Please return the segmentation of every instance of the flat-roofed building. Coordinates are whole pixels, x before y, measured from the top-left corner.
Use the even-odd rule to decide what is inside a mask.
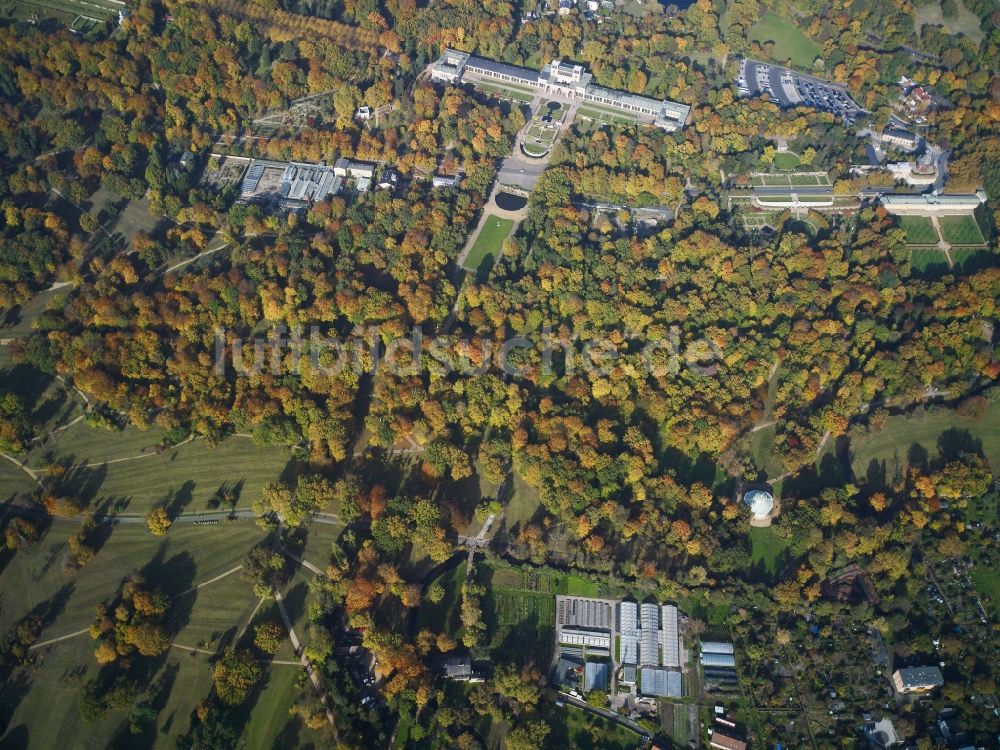
[[[675,605],[663,605],[662,610],[662,662],[664,666],[677,668],[681,667],[678,610]]]
[[[240,201],[247,203],[267,203],[276,204],[285,209],[294,210],[304,208],[340,191],[341,181],[332,168],[324,165],[253,159],[240,186]]]
[[[612,603],[610,601],[578,597],[562,597],[557,600],[557,625],[574,627],[597,628],[610,630],[613,625]]]
[[[465,65],[465,70],[475,75],[496,80],[532,87],[537,87],[539,80],[539,73],[533,70],[504,62],[479,57],[470,56]]]
[[[905,668],[897,670],[892,676],[894,687],[899,694],[923,693],[929,692],[943,685],[943,676],[938,666],[927,667]]]
[[[435,64],[431,67],[431,76],[432,80],[441,82],[454,83],[460,80],[464,71],[465,66],[470,57],[469,53],[447,48]]]
[[[733,654],[711,653],[703,653],[701,657],[701,663],[706,666],[713,667],[735,667],[735,658]]]
[[[912,194],[888,194],[880,196],[880,202],[888,213],[899,215],[940,215],[970,213],[987,200],[987,195],[983,190],[973,194],[956,195]]]
[[[867,722],[862,726],[862,732],[868,740],[870,747],[874,750],[888,750],[899,742],[893,723],[888,717],[886,717],[877,722],[873,721]]]
[[[574,689],[579,687],[579,681],[584,669],[584,662],[582,656],[567,656],[564,650],[557,663],[555,677],[558,684]]]
[[[638,665],[638,605],[634,602],[620,602],[619,607],[619,646],[620,650],[619,659],[621,664]]]
[[[713,730],[710,739],[710,747],[720,750],[746,750],[748,744],[744,741],[723,733],[717,730]]]
[[[607,690],[609,682],[609,664],[602,662],[587,662],[585,666],[584,681],[584,691],[589,692],[592,690]]]
[[[646,118],[652,118],[654,125],[667,130],[676,130],[682,128],[686,123],[690,110],[690,106],[666,100],[657,100],[647,97],[611,89],[596,85],[590,85],[584,93],[583,100],[633,113]]]
[[[640,627],[640,634],[639,638],[640,648],[639,654],[640,664],[654,666],[660,665],[660,648],[659,623],[660,607],[655,603],[647,602],[640,605],[639,611]]]
[[[575,101],[588,102],[633,115],[639,120],[668,131],[674,131],[686,126],[690,113],[690,106],[667,100],[659,100],[593,84],[593,76],[583,66],[553,59],[540,72],[508,63],[475,56],[448,48],[431,68],[431,77],[434,81],[452,83],[468,80],[482,79],[498,81],[536,91],[541,94]]]
[[[662,697],[674,697],[678,698],[682,696],[682,676],[679,671],[658,667],[642,667],[640,671],[640,692],[644,695]]]
[[[606,649],[610,649],[610,634],[593,631],[589,631],[567,628],[563,628],[560,632],[559,639],[561,643],[573,645],[584,646]]]
[[[735,653],[734,646],[732,643],[707,641],[701,641],[701,650],[703,654],[706,653],[733,654]]]
[[[358,161],[342,157],[336,160],[333,167],[334,173],[338,176],[358,179],[363,178],[370,180],[374,179],[376,164],[369,162]]]

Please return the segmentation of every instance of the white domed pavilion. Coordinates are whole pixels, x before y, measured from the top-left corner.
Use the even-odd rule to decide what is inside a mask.
[[[769,518],[774,508],[774,499],[771,493],[761,490],[751,490],[744,495],[744,503],[750,508],[754,521],[763,521]]]

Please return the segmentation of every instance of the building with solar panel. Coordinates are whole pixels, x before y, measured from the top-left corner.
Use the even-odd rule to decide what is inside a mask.
[[[679,614],[676,605],[663,605],[662,610],[662,656],[661,663],[665,666],[675,668],[681,668],[679,625]]]
[[[240,185],[239,201],[244,203],[267,204],[276,205],[285,210],[295,211],[306,208],[339,192],[342,185],[342,178],[336,174],[334,169],[328,166],[295,162],[283,162],[253,159]]]
[[[653,697],[676,698],[682,697],[682,675],[681,671],[658,667],[642,667],[640,674],[641,694]]]
[[[617,601],[597,598],[558,595],[556,599],[556,643],[559,657],[581,658],[590,670],[590,664],[605,664],[608,669],[608,683],[616,680],[617,684],[651,697],[681,697],[683,688],[683,666],[687,661],[680,635],[680,613],[675,605],[652,602]],[[563,684],[557,676],[556,684]]]
[[[633,666],[638,665],[639,651],[638,606],[635,602],[620,602],[619,607],[619,659],[620,663]]]
[[[700,660],[706,689],[713,689],[730,690],[735,689],[737,682],[735,654],[734,644],[728,642],[700,641],[701,655]]]
[[[639,638],[640,648],[639,656],[641,665],[660,665],[660,637],[659,624],[660,606],[654,603],[642,603],[639,611],[640,619],[640,634]]]

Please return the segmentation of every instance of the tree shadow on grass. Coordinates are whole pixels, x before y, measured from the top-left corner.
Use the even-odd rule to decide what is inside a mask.
[[[67,457],[60,457],[59,463],[66,468],[58,480],[56,487],[56,494],[71,496],[78,500],[85,508],[90,506],[107,476],[107,464],[95,467],[87,467],[82,464],[76,465],[74,456]]]
[[[37,616],[42,619],[42,631],[54,622],[63,611],[70,598],[75,588],[75,583],[70,582],[63,585],[53,596],[37,605],[28,613],[27,617],[32,617]]]
[[[0,662],[0,732],[4,731],[14,715],[17,708],[30,691],[32,682],[29,674],[20,668],[9,653]],[[11,628],[12,633],[22,623],[28,623],[32,618],[39,617],[40,624],[35,632],[40,634],[55,621],[65,608],[74,590],[75,583],[66,583],[50,598],[36,605]],[[27,745],[16,745],[17,740],[27,737],[27,729],[23,727],[17,732],[6,736],[0,742],[0,747],[23,747]],[[39,652],[30,652],[37,657]]]
[[[223,482],[207,503],[208,508],[214,510],[219,508],[225,504],[231,509],[239,503],[245,483],[244,478],[232,483]]]
[[[301,581],[291,587],[283,597],[285,607],[289,618],[293,625],[305,612],[306,599],[308,594],[308,583]]]
[[[191,612],[198,595],[198,589],[190,591],[193,586],[197,568],[190,554],[183,552],[163,560],[170,543],[165,540],[158,548],[156,554],[138,573],[150,587],[160,587],[171,599],[165,622],[166,630],[173,636],[184,629],[190,621]],[[106,665],[98,679],[99,684],[110,685],[118,676],[124,676],[139,689],[140,696],[151,685],[153,692],[151,702],[165,706],[176,679],[177,666],[165,668],[170,648],[155,657],[133,658],[122,671],[119,664]],[[116,730],[112,747],[149,747],[152,743],[140,741],[155,728],[155,722],[138,735],[133,735],[131,731],[131,717],[127,716]],[[162,671],[163,677],[156,679]]]
[[[133,748],[137,749],[153,747],[156,743],[157,737],[157,721],[150,721],[141,725],[141,731],[137,733],[132,732],[131,716],[117,727],[115,739],[109,745],[117,749]],[[173,691],[180,666],[176,664],[165,664],[158,676],[150,687],[150,698],[143,703],[158,714],[167,706],[171,692]],[[175,720],[175,714],[173,711],[163,723],[159,731],[164,734],[168,733]]]
[[[13,674],[3,674],[4,670],[0,674],[3,678],[0,690],[0,733],[6,732],[0,740],[0,748],[20,748],[27,747],[28,730],[25,725],[21,724],[8,732],[8,727],[18,707],[31,690],[32,684],[30,677],[26,671],[20,670]],[[24,744],[18,744],[22,739]]]
[[[168,514],[172,517],[180,513],[185,507],[191,503],[196,484],[193,480],[188,480],[183,483],[180,488],[173,492],[166,503],[166,509]]]
[[[493,253],[486,253],[481,260],[475,271],[476,284],[484,284],[487,280],[494,265],[495,257]]]
[[[300,717],[298,715],[291,717],[279,733],[272,744],[272,750],[286,750],[289,748],[298,748],[301,750],[314,747],[313,743],[309,743],[304,745],[300,743],[300,736],[304,725]]]
[[[955,461],[965,455],[983,455],[982,441],[974,437],[969,430],[961,428],[949,428],[940,435],[937,441],[937,447],[941,460],[945,462]]]
[[[250,721],[255,707],[270,682],[273,668],[265,666],[260,679],[251,689],[243,703],[230,708],[227,713],[227,721],[239,730],[242,735]]]
[[[863,487],[866,494],[888,490],[887,473],[887,468],[885,460],[872,459],[869,463],[865,476],[865,480]]]
[[[43,394],[52,381],[52,377],[43,373],[36,368],[25,364],[19,364],[3,371],[3,392],[12,391],[22,398],[27,408],[39,403]]]
[[[9,731],[0,738],[0,750],[21,750],[29,746],[29,732],[27,726],[23,724],[20,724]]]
[[[929,455],[924,446],[918,443],[912,443],[907,452],[907,464],[909,467],[916,468],[925,473],[929,465]]]
[[[498,662],[511,662],[523,667],[531,662],[543,670],[548,666],[544,653],[550,644],[550,639],[543,636],[540,630],[540,620],[538,612],[532,611],[527,617],[509,628],[499,645],[495,649]]]

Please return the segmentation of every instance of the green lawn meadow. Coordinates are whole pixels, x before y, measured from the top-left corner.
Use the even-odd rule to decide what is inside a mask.
[[[783,553],[788,549],[787,541],[779,535],[775,526],[763,528],[751,527],[750,531],[751,551],[751,563],[754,568],[761,567],[763,572],[772,577],[778,574]]]
[[[985,241],[974,216],[970,215],[962,216],[943,216],[938,219],[944,240],[952,245],[967,246],[979,246],[984,245]]]
[[[38,470],[56,463],[66,468],[62,482],[92,509],[144,514],[157,504],[166,504],[171,512],[207,510],[221,488],[233,490],[239,507],[248,507],[260,494],[264,485],[282,476],[292,460],[291,453],[286,447],[257,447],[250,438],[233,436],[211,449],[200,439],[162,449],[163,433],[157,427],[144,431],[130,426],[119,432],[91,427],[84,421],[79,421],[31,451],[26,462]]]
[[[773,58],[778,61],[790,60],[793,65],[804,68],[812,68],[814,60],[822,54],[820,46],[805,35],[793,22],[769,10],[763,13],[760,19],[751,29],[750,38],[762,44],[769,41],[774,42]]]
[[[500,218],[493,214],[489,214],[480,233],[470,250],[464,262],[464,268],[469,271],[477,272],[488,257],[491,263],[497,260],[501,252],[504,239],[508,236],[514,224],[513,220]]]
[[[38,643],[64,636],[71,636],[36,649],[34,666],[16,671],[0,688],[0,717],[4,731],[0,747],[37,748],[174,748],[176,737],[188,731],[193,710],[211,691],[210,655],[173,647],[157,660],[149,661],[154,671],[140,698],[158,710],[155,726],[140,736],[128,733],[128,709],[113,710],[100,720],[85,722],[79,714],[79,687],[99,674],[89,633],[77,633],[91,624],[97,604],[114,598],[124,577],[141,571],[149,582],[164,589],[172,598],[168,622],[174,645],[218,651],[247,629],[259,601],[237,568],[251,547],[262,539],[262,532],[251,522],[235,522],[209,526],[174,526],[165,538],[153,537],[142,523],[109,527],[94,559],[81,571],[72,575],[63,568],[67,538],[79,528],[72,522],[56,521],[38,544],[6,559],[0,575],[3,597],[0,612],[0,633],[32,611],[48,619]],[[298,666],[270,665],[240,713],[246,748],[297,747],[310,738],[287,710],[301,694]],[[270,616],[265,605],[255,619]]]
[[[798,155],[793,152],[787,151],[785,152],[779,152],[774,155],[774,165],[777,169],[786,170],[796,169],[801,163]]]
[[[906,234],[906,242],[910,245],[937,245],[939,238],[937,232],[929,218],[922,216],[900,216],[900,224]]]
[[[994,473],[1000,473],[1000,406],[994,393],[985,412],[978,420],[960,416],[951,410],[940,408],[932,409],[918,416],[890,416],[880,432],[854,438],[851,442],[851,454],[854,473],[861,480],[873,471],[889,480],[896,476],[903,476],[914,454],[911,449],[915,445],[932,461],[938,456],[941,448],[949,450],[967,446],[971,440],[972,445],[980,449],[989,461]]]

